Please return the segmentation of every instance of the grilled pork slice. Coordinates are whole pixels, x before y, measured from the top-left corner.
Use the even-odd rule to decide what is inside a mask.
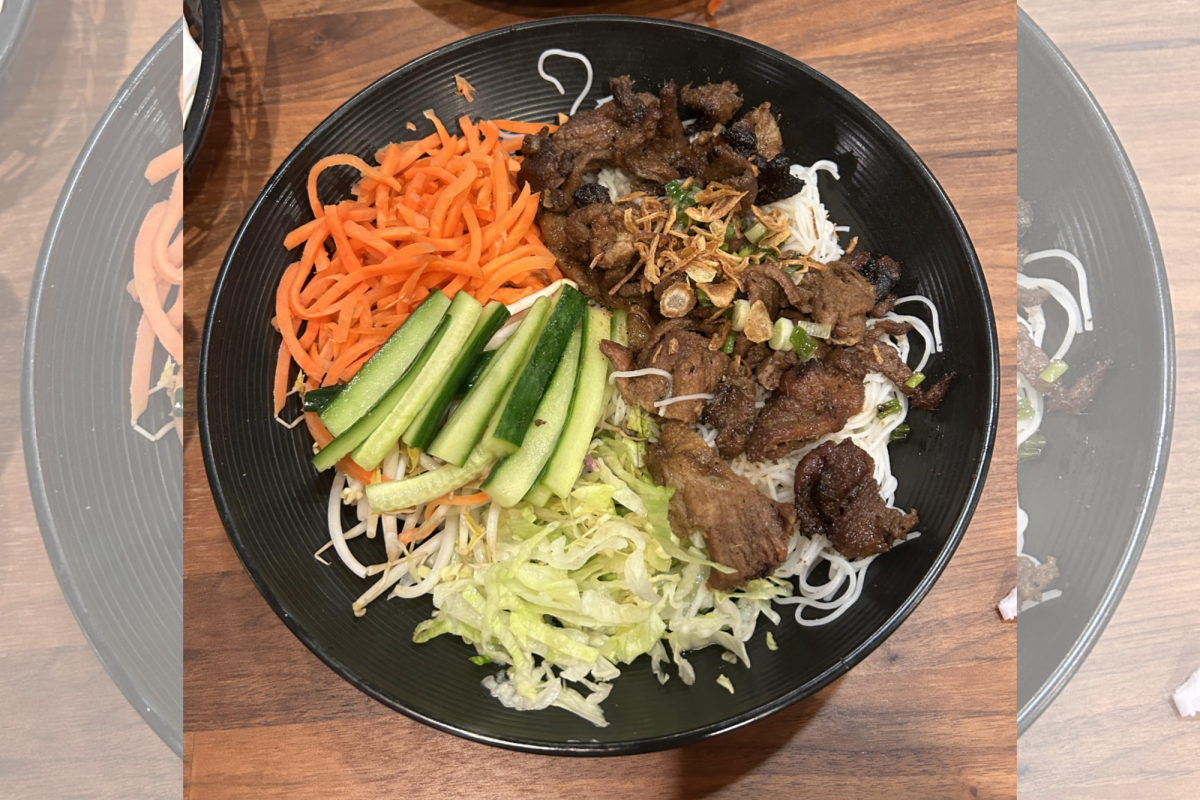
[[[754,579],[770,575],[787,556],[795,516],[791,506],[773,501],[757,490],[749,480],[736,474],[698,434],[681,422],[669,420],[663,424],[658,442],[649,445],[647,463],[655,482],[676,489],[670,503],[671,527],[679,537],[686,539],[697,529],[704,535],[711,560],[736,569],[731,575],[712,570],[708,582],[713,589],[731,591]]]

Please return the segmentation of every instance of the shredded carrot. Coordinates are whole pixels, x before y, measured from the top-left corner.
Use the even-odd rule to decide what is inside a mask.
[[[323,448],[333,441],[333,436],[324,425],[317,413],[313,412],[305,412],[304,416],[308,428],[314,440],[319,447]]]
[[[457,74],[454,76],[456,87],[456,92],[463,97],[468,103],[473,102],[475,89],[466,79]]]
[[[148,165],[144,174],[148,183],[155,184],[182,169],[183,153],[182,143],[152,160]]]
[[[178,145],[151,160],[142,175],[152,186],[174,175],[170,196],[164,201],[155,204],[144,217],[135,241],[131,293],[142,309],[135,340],[130,386],[131,424],[144,434],[153,435],[139,427],[139,419],[148,407],[152,387],[163,386],[172,399],[182,386],[183,326],[182,298],[183,264],[183,147]],[[156,339],[170,356],[161,372],[154,369]],[[182,418],[174,417],[174,429],[182,442]],[[167,303],[173,290],[176,296],[168,309]],[[183,85],[181,81],[179,101],[183,104]]]
[[[374,482],[372,473],[368,472],[355,463],[350,456],[346,456],[336,463],[336,469],[341,472],[365,485],[369,485]]]
[[[548,129],[550,133],[556,132],[559,126],[556,124],[532,123],[514,121],[510,120],[492,120],[492,124],[502,131],[513,133],[535,135],[539,133],[544,129]]]
[[[438,519],[427,522],[415,529],[407,532],[402,533],[399,537],[400,541],[407,545],[417,541],[421,541],[431,533],[442,520]]]
[[[508,303],[527,296],[561,275],[534,222],[541,199],[524,182],[518,183],[520,137],[501,137],[501,131],[523,135],[558,126],[503,120],[473,122],[467,115],[458,120],[459,135],[453,135],[432,111],[425,112],[435,131],[421,139],[386,144],[375,152],[377,167],[350,153],[323,157],[311,168],[306,187],[313,218],[290,231],[282,242],[289,251],[304,245],[299,259],[287,267],[279,278],[273,324],[282,336],[273,379],[273,402],[277,414],[285,405],[291,369],[303,370],[309,388],[349,381],[430,292],[439,290],[451,297],[464,290],[484,303],[493,298]],[[360,175],[347,200],[321,201],[317,181],[323,171],[336,165],[355,168]],[[149,278],[173,278],[168,241],[158,234],[152,241]],[[305,420],[317,444],[323,448],[333,439],[315,414],[306,413]],[[381,479],[344,459],[337,468],[366,484]],[[459,506],[487,500],[484,494],[442,499],[443,503]],[[146,321],[157,334],[163,320],[150,315]]]

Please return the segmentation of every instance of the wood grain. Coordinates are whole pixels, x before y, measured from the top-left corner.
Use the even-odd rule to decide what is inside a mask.
[[[193,420],[185,446],[185,796],[191,798],[342,797],[384,791],[424,797],[651,797],[839,795],[921,797],[1015,797],[1015,629],[998,622],[993,607],[1014,581],[1015,454],[1001,452],[994,461],[987,489],[969,531],[942,579],[909,620],[859,667],[813,698],[756,725],[703,744],[662,753],[616,759],[567,760],[497,751],[428,729],[366,698],[323,666],[288,632],[249,583],[225,537],[207,488]],[[921,154],[956,203],[984,263],[1001,327],[1005,381],[1014,380],[1015,232],[1011,217],[1015,187],[1015,8],[999,0],[855,3],[845,0],[793,3],[782,0],[729,0],[713,25],[795,55],[844,85],[884,116]],[[268,176],[299,140],[349,96],[385,72],[439,45],[504,24],[567,12],[637,13],[705,23],[699,3],[630,0],[594,6],[425,0],[369,0],[353,8],[322,0],[254,0],[226,4],[226,60],[220,98],[207,145],[186,189],[188,373],[193,374],[203,316],[224,251],[241,219]],[[1006,396],[1001,429],[1011,430],[1014,411]]]
[[[1200,278],[1194,241],[1200,226],[1200,197],[1194,177],[1200,170],[1200,143],[1194,134],[1200,122],[1196,77],[1200,72],[1200,7],[1190,2],[1119,3],[1112,0],[1023,0],[1022,6],[1063,51],[1095,95],[1125,147],[1151,208],[1167,267],[1173,306],[1177,363],[1174,431],[1163,493],[1149,540],[1125,596],[1095,649],[1060,696],[1019,742],[1020,796],[1032,798],[1195,798],[1200,792],[1200,723],[1180,719],[1168,697],[1200,664],[1200,605],[1196,602],[1200,557],[1196,544],[1191,468],[1200,456],[1200,380]]]
[[[82,145],[125,77],[178,17],[178,7],[152,0],[101,0],[85,3],[38,0],[23,44],[0,92],[0,342],[3,376],[0,386],[0,508],[6,526],[0,541],[0,760],[0,798],[178,797],[180,761],[143,721],[106,674],[68,608],[47,557],[30,498],[22,449],[19,389],[22,359],[22,329],[28,294],[43,235],[62,186]]]

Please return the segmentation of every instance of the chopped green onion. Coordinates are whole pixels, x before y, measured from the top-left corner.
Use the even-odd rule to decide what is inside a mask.
[[[774,322],[772,337],[768,340],[768,344],[772,349],[786,351],[792,349],[791,334],[794,328],[794,324],[786,318],[782,317]]]
[[[671,180],[665,186],[665,191],[672,203],[682,210],[696,205],[695,192],[689,188],[683,188],[684,180]]]
[[[180,419],[183,415],[183,389],[181,387],[176,389],[174,395],[173,412],[173,416]]]
[[[905,382],[905,386],[912,389],[916,389],[925,379],[926,377],[922,372],[916,371]]]
[[[696,292],[697,301],[700,306],[708,308],[714,308],[715,306],[705,292],[701,288],[697,287]]]
[[[723,251],[724,252],[729,252],[729,247],[728,242],[724,242],[719,246],[719,250]]]
[[[748,229],[744,235],[744,238],[751,242],[756,244],[766,236],[768,232],[767,228],[760,223],[756,223]]]
[[[749,313],[750,305],[748,301],[744,299],[738,299],[734,301],[732,309],[732,330],[736,332],[740,332],[744,330],[746,319]]]
[[[826,339],[830,338],[832,331],[832,326],[828,323],[817,323],[805,320],[800,320],[796,322],[797,327],[803,327],[810,336],[817,339]]]
[[[733,352],[737,338],[735,334],[728,333],[720,349],[724,354],[730,354]]]
[[[1018,413],[1017,411],[1018,420],[1024,422],[1032,420],[1035,415],[1035,411],[1031,402],[1028,398],[1020,398],[1018,402]]]
[[[665,190],[667,195],[677,210],[679,216],[676,222],[676,227],[680,229],[686,229],[692,220],[683,213],[689,208],[696,206],[695,191],[690,188],[684,189],[682,180],[674,180],[666,183]]]
[[[735,227],[732,223],[726,227],[725,239],[728,241],[736,238],[737,232]]]
[[[472,663],[478,666],[482,666],[491,663],[493,663],[494,659],[487,655],[483,654],[479,654],[470,657],[468,660]]]
[[[1045,436],[1039,433],[1035,433],[1023,442],[1018,448],[1018,459],[1035,457],[1040,455],[1047,442]]]
[[[890,441],[895,442],[901,442],[907,439],[911,431],[911,426],[907,423],[901,423],[890,433]]]
[[[899,412],[903,409],[898,398],[891,398],[888,401],[877,406],[878,417],[882,419]]]
[[[785,274],[792,275],[797,271],[798,267],[797,265],[788,264],[781,267],[782,270]]]
[[[1060,359],[1056,359],[1051,361],[1043,371],[1039,375],[1039,380],[1049,383],[1054,383],[1069,369],[1068,364]]]
[[[807,362],[815,357],[818,347],[817,343],[810,337],[803,327],[795,326],[791,332],[790,339],[796,354],[801,362]]]
[[[737,256],[744,258],[749,256],[754,253],[754,249],[748,246],[744,246],[737,252]]]
[[[684,214],[687,209],[696,206],[695,190],[690,188],[684,189],[682,180],[675,180],[667,183],[664,190],[679,214],[674,227],[684,231],[691,224],[691,219]]]

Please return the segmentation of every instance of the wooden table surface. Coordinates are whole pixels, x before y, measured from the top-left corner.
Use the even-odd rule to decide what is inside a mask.
[[[1174,313],[1177,383],[1174,430],[1164,489],[1151,534],[1132,581],[1096,648],[1056,701],[1029,730],[1019,743],[1019,783],[1021,798],[1200,798],[1200,720],[1180,720],[1169,696],[1200,664],[1200,548],[1196,547],[1196,518],[1190,469],[1200,453],[1200,352],[1195,345],[1200,328],[1200,264],[1196,256],[1195,236],[1200,227],[1200,194],[1194,177],[1200,173],[1200,92],[1195,81],[1200,72],[1200,5],[1184,0],[1132,4],[1115,0],[1022,0],[1022,6],[1059,46],[1094,93],[1128,152],[1151,209],[1166,262]]]
[[[999,622],[993,607],[1014,582],[1015,457],[1009,452],[994,459],[989,486],[962,545],[933,591],[901,629],[851,673],[814,697],[747,729],[690,747],[630,758],[573,760],[513,753],[462,741],[409,720],[360,694],[311,655],[261,599],[240,566],[218,519],[203,473],[199,443],[190,435],[185,446],[185,798],[342,797],[393,792],[432,797],[595,797],[792,796],[800,786],[808,796],[1011,797],[1015,795],[1015,629]],[[714,26],[765,43],[808,62],[854,92],[899,130],[931,167],[960,210],[987,271],[1007,343],[1014,338],[1009,310],[1015,305],[1015,8],[1003,0],[791,3],[787,0],[729,0]],[[484,30],[564,10],[540,3],[516,5],[455,0],[373,0],[346,14],[344,2],[259,0],[226,3],[226,71],[208,142],[191,177],[186,198],[188,370],[192,375],[207,301],[227,245],[249,205],[271,172],[311,128],[372,79],[435,47]],[[593,6],[585,10],[653,14],[705,24],[701,4],[639,0]],[[1014,346],[1005,345],[1005,382],[1014,381]],[[1004,430],[1012,430],[1014,408],[1005,407]]]
[[[22,448],[19,394],[25,308],[42,237],[63,184],[82,145],[126,76],[179,16],[179,7],[153,0],[100,0],[84,3],[65,0],[38,0],[18,58],[13,62],[0,101],[0,319],[3,376],[0,382],[0,510],[6,526],[0,541],[0,747],[0,798],[179,797],[180,760],[150,729],[108,677],[79,628],[61,592],[45,550],[29,494]]]

